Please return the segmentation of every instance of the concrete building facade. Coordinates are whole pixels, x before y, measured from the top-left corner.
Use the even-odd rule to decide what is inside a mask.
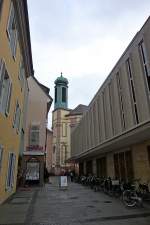
[[[150,18],[148,18],[141,30],[137,33],[121,57],[92,100],[88,107],[88,110],[78,125],[71,134],[71,155],[72,159],[79,163],[79,168],[80,174],[84,173],[85,174],[92,173],[98,176],[111,176],[109,177],[128,180],[134,178],[141,178],[141,182],[147,182],[150,178],[150,106],[150,44],[149,40],[150,34]]]
[[[24,141],[25,123],[26,102],[28,94],[28,90],[27,77],[33,75],[32,55],[31,50],[30,37],[28,15],[27,0],[14,1],[8,0],[0,0],[0,203],[4,202],[4,201],[14,193],[16,189],[17,171],[19,153],[21,146]]]

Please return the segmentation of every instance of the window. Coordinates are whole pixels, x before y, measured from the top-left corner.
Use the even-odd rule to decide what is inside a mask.
[[[150,146],[147,146],[148,159],[149,165],[150,167]]]
[[[132,179],[133,179],[133,170],[132,155],[131,151],[124,151],[126,152],[121,152],[114,154],[114,161],[115,177],[117,179],[122,179],[126,181],[128,181]]]
[[[102,158],[96,160],[97,172],[97,176],[100,177],[107,177],[107,168],[106,157],[102,157]]]
[[[84,164],[83,163],[79,163],[79,175],[83,175],[84,173]]]
[[[20,109],[18,101],[17,101],[15,110],[14,114],[13,127],[17,129],[17,133],[19,131],[20,125],[21,111],[21,109]]]
[[[123,100],[123,93],[121,83],[119,71],[116,75],[117,83],[119,97],[120,105],[121,116],[122,126],[124,130],[126,126],[125,121],[124,107]]]
[[[146,50],[143,40],[139,43],[139,50],[141,58],[142,64],[144,71],[146,77],[149,90],[150,92],[150,70],[148,62],[147,53],[146,55]]]
[[[4,146],[0,145],[0,172],[2,167],[2,161],[3,151],[3,147]]]
[[[2,59],[0,62],[0,112],[1,112],[6,115],[8,115],[10,107],[11,94],[12,88],[12,84],[10,78],[6,69],[5,63],[4,63]]]
[[[32,125],[30,129],[30,138],[29,136],[30,141],[30,145],[34,145],[35,146],[39,145],[39,125]]]
[[[93,162],[94,161],[90,160],[86,162],[86,171],[87,175],[92,174],[93,174]]]
[[[15,165],[16,161],[16,157],[14,153],[9,153],[8,166],[7,178],[6,183],[6,188],[7,190],[11,190],[13,188],[14,180]]]
[[[55,88],[55,104],[57,101],[57,88]]]
[[[62,136],[65,137],[67,136],[67,124],[66,123],[62,123]]]
[[[17,40],[17,27],[14,8],[12,1],[11,4],[10,9],[8,22],[7,27],[7,32],[9,40],[11,51],[13,57],[15,58],[16,54]]]
[[[108,86],[109,95],[110,105],[110,111],[111,117],[112,131],[113,135],[114,133],[114,124],[113,117],[114,119],[113,112],[113,105],[114,107],[113,100],[113,90],[112,83],[109,83]]]
[[[20,81],[21,87],[21,89],[23,89],[25,77],[25,71],[22,59],[20,63],[19,76],[18,77]]]
[[[1,16],[2,9],[3,1],[4,0],[0,0],[0,18]]]
[[[132,74],[131,65],[129,58],[128,58],[126,62],[126,66],[129,79],[129,81],[131,92],[134,109],[134,112],[135,118],[137,125],[139,122],[139,118],[138,113],[136,100],[135,93],[134,82]]]
[[[62,102],[66,102],[66,88],[64,87],[62,87]]]
[[[67,158],[67,146],[63,145],[61,148],[61,164],[65,164],[67,162],[65,162]]]

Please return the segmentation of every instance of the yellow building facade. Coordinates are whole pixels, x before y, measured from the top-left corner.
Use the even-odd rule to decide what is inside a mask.
[[[4,0],[0,2],[0,203],[4,202],[11,194],[15,192],[16,188],[17,173],[19,150],[21,142],[21,136],[24,132],[25,103],[28,93],[27,77],[33,74],[32,59],[30,43],[30,39],[28,17],[27,2],[22,0],[18,1]]]

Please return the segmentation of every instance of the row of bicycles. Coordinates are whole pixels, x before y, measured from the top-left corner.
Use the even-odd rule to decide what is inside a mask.
[[[121,198],[125,206],[132,207],[137,206],[135,205],[142,206],[144,201],[149,201],[150,203],[150,195],[149,186],[150,182],[149,181],[146,183],[140,183],[140,179],[133,180],[129,182],[122,180],[117,179],[113,179],[109,177],[107,178],[102,177],[98,177],[91,175],[87,176],[81,175],[83,176],[79,176],[75,177],[75,182],[79,183],[85,186],[88,186],[96,192],[99,191],[103,192],[106,194],[107,194],[112,197],[116,197]]]

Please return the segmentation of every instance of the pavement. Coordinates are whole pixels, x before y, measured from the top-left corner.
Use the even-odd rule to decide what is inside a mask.
[[[150,205],[146,204],[142,207],[137,206],[133,208],[126,208],[123,204],[121,200],[116,198],[110,197],[103,193],[99,192],[95,192],[89,188],[75,183],[69,182],[67,189],[61,189],[59,186],[59,177],[51,177],[51,183],[47,184],[43,187],[24,188],[17,191],[15,195],[4,204],[0,206],[0,225],[150,225]]]

